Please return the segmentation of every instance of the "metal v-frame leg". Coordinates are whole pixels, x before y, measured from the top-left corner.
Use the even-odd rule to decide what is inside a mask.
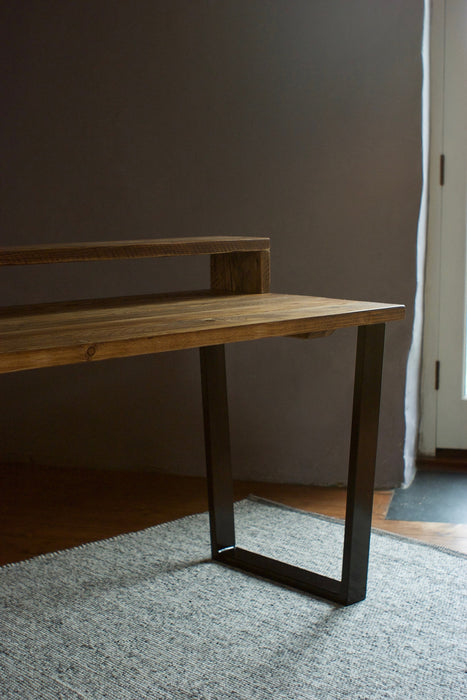
[[[385,324],[358,327],[348,480],[345,528],[341,580],[334,579],[237,547],[235,541],[232,479],[225,358],[225,347],[221,345],[200,348],[206,454],[212,557],[216,560],[240,569],[345,605],[364,600],[366,592],[379,412]]]

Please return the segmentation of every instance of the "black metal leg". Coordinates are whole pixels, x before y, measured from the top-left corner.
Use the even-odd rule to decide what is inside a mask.
[[[360,327],[358,331],[350,454],[348,479],[346,517],[342,576],[342,581],[347,603],[357,602],[365,598],[368,566],[377,443],[385,326],[381,324],[372,326]]]
[[[235,546],[232,474],[231,467],[228,407],[224,345],[200,348],[203,405],[209,505],[212,555],[216,559],[222,551]]]
[[[353,408],[342,576],[341,580],[332,579],[235,546],[233,501],[224,346],[214,346],[200,349],[202,378],[212,555],[217,560],[255,574],[343,604],[350,604],[364,599],[366,590],[378,425],[385,325],[361,326],[358,331]]]

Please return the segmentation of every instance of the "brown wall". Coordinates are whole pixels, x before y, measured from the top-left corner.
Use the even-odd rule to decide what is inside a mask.
[[[3,0],[0,10],[3,91],[0,131],[2,171],[1,244],[213,234],[271,236],[273,291],[401,302],[408,306],[408,321],[393,325],[388,332],[377,479],[379,485],[397,485],[403,476],[404,391],[415,288],[416,231],[421,185],[421,66],[422,0],[220,0],[75,0]],[[192,473],[204,472],[198,360],[195,350],[178,353],[0,376],[2,458],[10,461],[153,469]],[[239,478],[331,484],[344,480],[349,429],[354,333],[345,330],[329,338],[310,342],[283,339],[235,345],[228,347],[234,461]],[[0,270],[0,291],[4,303],[206,286],[207,260],[181,259]]]

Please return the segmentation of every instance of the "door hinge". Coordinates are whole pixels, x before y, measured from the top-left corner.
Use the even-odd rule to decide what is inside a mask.
[[[445,181],[445,155],[441,153],[440,158],[440,185],[444,187]]]
[[[437,391],[439,390],[440,378],[440,361],[436,361],[435,364],[435,390]]]

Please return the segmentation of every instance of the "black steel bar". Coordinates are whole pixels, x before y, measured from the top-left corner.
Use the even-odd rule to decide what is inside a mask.
[[[212,555],[215,559],[223,549],[235,547],[232,473],[231,466],[228,404],[224,344],[200,348],[204,424],[210,522]]]
[[[233,495],[224,345],[200,348],[211,537],[212,557],[221,562],[280,583],[344,604],[350,604],[364,599],[366,590],[377,441],[385,328],[384,323],[358,328],[347,500],[342,571],[342,580],[336,580],[235,546]]]
[[[299,567],[276,560],[241,548],[237,547],[225,551],[218,557],[221,562],[282,584],[328,599],[341,603],[345,602],[345,595],[343,591],[341,581],[326,577]]]
[[[365,599],[368,566],[377,443],[385,326],[385,324],[362,326],[358,330],[350,453],[342,576],[342,581],[347,604]]]

